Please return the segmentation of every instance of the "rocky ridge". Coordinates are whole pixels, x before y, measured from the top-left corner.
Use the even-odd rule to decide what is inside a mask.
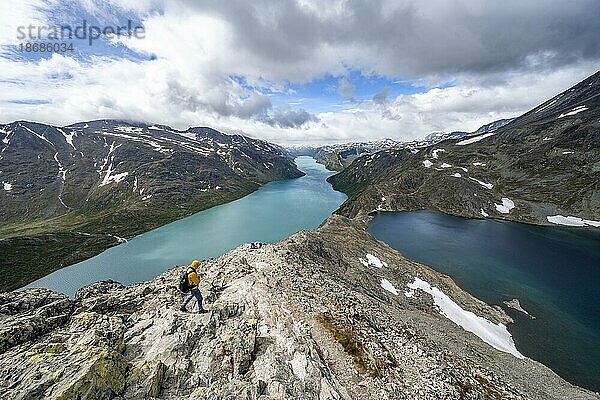
[[[341,171],[353,162],[357,158],[363,155],[377,152],[389,148],[401,145],[403,143],[390,139],[383,139],[369,142],[357,142],[337,144],[327,145],[320,147],[314,156],[316,161],[324,165],[328,169],[332,171]]]
[[[406,258],[364,232],[364,222],[333,216],[315,231],[299,233],[254,252],[242,247],[202,264],[201,288],[210,313],[203,315],[177,311],[181,297],[175,286],[182,268],[174,268],[149,281],[127,287],[115,282],[100,282],[79,290],[75,300],[40,288],[0,294],[0,397],[5,399],[136,398],[195,399],[599,399],[598,395],[570,385],[540,363],[495,349],[441,314],[430,294],[407,286],[417,277],[440,289],[462,308],[500,326],[512,322],[500,307],[487,305],[459,289],[450,278]]]

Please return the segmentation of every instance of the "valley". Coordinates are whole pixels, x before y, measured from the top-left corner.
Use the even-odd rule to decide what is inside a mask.
[[[333,190],[325,178],[333,174],[309,157],[299,157],[294,160],[298,169],[304,173],[302,177],[271,182],[262,186],[256,191],[240,199],[208,209],[141,234],[88,259],[65,267],[32,282],[26,288],[42,287],[73,296],[82,287],[102,280],[115,280],[124,284],[130,284],[153,278],[163,272],[168,265],[185,265],[192,259],[205,259],[217,257],[244,243],[259,241],[267,243],[277,242],[299,231],[315,228],[338,208],[347,197],[343,194]]]
[[[282,390],[291,392],[302,386],[316,396],[326,392],[350,393],[356,398],[379,392],[402,398],[402,393],[420,393],[410,398],[429,398],[434,393],[453,398],[597,398],[597,395],[572,383],[596,390],[595,357],[588,357],[598,332],[588,330],[593,315],[574,302],[573,308],[553,306],[554,299],[533,295],[543,282],[520,271],[514,260],[506,261],[499,255],[511,247],[500,231],[489,235],[489,244],[501,242],[496,254],[483,250],[483,255],[470,254],[452,247],[461,236],[461,227],[443,229],[422,225],[425,233],[444,232],[444,238],[410,235],[398,245],[395,241],[403,233],[419,231],[419,223],[390,224],[385,235],[377,224],[386,215],[409,218],[412,214],[383,213],[396,211],[436,210],[459,217],[457,224],[478,222],[501,224],[503,219],[534,225],[574,225],[589,230],[599,225],[598,174],[598,113],[600,72],[518,118],[488,124],[472,133],[435,134],[422,142],[353,144],[291,150],[241,136],[224,135],[206,128],[169,132],[170,127],[123,125],[123,121],[84,123],[81,144],[74,124],[70,135],[56,128],[66,142],[70,159],[39,150],[55,150],[61,138],[25,125],[4,128],[6,150],[15,138],[13,129],[30,131],[40,159],[54,160],[54,171],[31,168],[28,174],[2,172],[5,196],[17,206],[5,214],[3,255],[44,266],[59,258],[69,266],[43,277],[49,270],[13,274],[20,281],[39,277],[20,292],[9,292],[4,300],[0,298],[0,316],[11,339],[1,339],[0,344],[7,350],[0,355],[0,377],[8,366],[4,358],[39,347],[37,334],[49,335],[65,349],[73,348],[71,341],[62,341],[62,329],[80,329],[81,311],[90,314],[93,328],[101,325],[104,319],[127,313],[133,321],[171,320],[171,328],[155,327],[149,339],[158,341],[159,362],[152,368],[148,357],[157,353],[142,354],[141,359],[117,348],[107,359],[103,341],[94,344],[87,357],[99,360],[108,376],[83,368],[85,385],[50,379],[30,393],[78,393],[80,387],[132,395],[149,395],[129,370],[157,368],[152,385],[160,387],[160,393],[175,393],[173,383],[183,376],[199,377],[201,364],[187,372],[167,355],[178,342],[168,338],[172,330],[180,331],[218,323],[250,334],[248,343],[236,343],[233,372],[248,372],[247,360],[239,355],[254,352],[258,338],[275,331],[300,353],[306,340],[334,352],[324,365],[322,359],[305,356],[312,372],[293,369],[293,376],[277,369],[276,374],[296,383]],[[163,273],[166,266],[186,263],[193,258],[203,258],[203,289],[212,307],[207,318],[183,322],[166,303],[177,297],[173,283],[178,267]],[[34,322],[33,335],[20,330],[20,322],[32,318],[27,295],[32,292],[53,300],[42,307],[58,307],[65,317],[56,323]],[[237,389],[224,376],[232,371],[214,366],[205,393],[233,393]],[[124,350],[145,339],[135,323],[121,322],[116,338],[123,334]],[[255,368],[238,383],[250,391],[266,378],[271,386],[264,387],[272,394],[274,377]],[[201,330],[200,337],[212,346],[228,346],[218,328]],[[101,144],[101,154],[84,161],[87,148],[85,130],[94,125],[91,143]],[[486,268],[478,277],[492,279],[482,286],[464,278],[465,266]],[[583,248],[569,238],[555,239],[575,252],[592,247],[596,236],[586,239]],[[295,380],[320,379],[329,367],[336,378],[305,387]],[[450,265],[438,261],[444,257],[444,239],[449,239],[450,252],[458,258]],[[22,374],[36,374],[37,367],[25,359],[18,359]],[[251,252],[244,243],[259,240],[268,243],[262,251]],[[24,179],[30,174],[50,183],[33,195],[36,181]],[[254,298],[252,306],[245,299],[252,296],[245,290],[256,284],[262,300]],[[283,320],[308,327],[299,335],[295,328],[281,328]],[[413,239],[426,258],[403,247]],[[577,292],[584,305],[594,297],[580,287]],[[571,332],[577,338],[570,346],[557,332]],[[221,355],[210,353],[204,360],[210,364],[222,363]],[[294,305],[292,313],[275,305],[284,299]],[[273,365],[287,357],[268,355],[264,362]],[[53,356],[39,352],[40,363],[53,364]],[[322,166],[337,162],[339,171],[335,176]],[[537,247],[552,246],[554,230]],[[265,346],[260,354],[278,354],[278,347]],[[516,282],[502,285],[499,276],[511,275]],[[9,293],[23,296],[14,310]],[[160,293],[163,304],[147,297],[150,292]],[[567,273],[556,272],[557,282],[567,282]],[[78,360],[69,358],[68,368],[81,368]],[[556,347],[553,357],[545,357],[544,349]],[[392,335],[392,341],[379,338],[377,331]],[[87,191],[71,189],[69,178]],[[253,315],[262,327],[245,323]],[[396,331],[380,318],[400,324]],[[17,196],[30,196],[31,202],[17,202]],[[556,335],[541,336],[549,326]],[[521,235],[520,244],[536,236]],[[491,284],[503,294],[484,289]],[[461,288],[471,291],[488,304],[472,296]],[[290,157],[309,152],[313,157]],[[360,310],[353,299],[363,299]],[[76,298],[63,298],[56,291]]]
[[[0,177],[4,190],[0,190],[0,261],[1,290],[14,289],[62,267],[80,261],[144,232],[211,207],[243,197],[270,181],[303,176],[280,147],[261,140],[252,139],[239,135],[226,135],[209,128],[191,128],[186,131],[177,131],[168,127],[112,120],[98,120],[60,127],[21,121],[0,126]]]
[[[120,0],[52,1],[30,0],[0,3],[0,400],[600,400],[600,8],[597,0],[524,2],[385,0],[192,1]]]

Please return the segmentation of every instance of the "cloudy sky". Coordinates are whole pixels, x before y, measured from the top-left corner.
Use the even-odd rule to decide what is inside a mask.
[[[182,130],[190,126],[209,126],[229,132],[237,131],[279,143],[324,143],[384,138],[411,140],[436,131],[471,130],[497,119],[517,116],[600,69],[600,9],[596,0],[471,0],[387,1],[255,0],[249,1],[137,0],[22,0],[0,2],[0,121],[5,122],[24,119],[62,125],[99,118],[115,118],[167,124]],[[89,38],[69,40],[74,51],[59,53],[31,53],[20,51],[20,45],[34,40],[18,38],[18,27],[80,26],[84,22],[101,27],[126,25],[128,20],[144,27],[144,38],[100,38],[89,45]]]

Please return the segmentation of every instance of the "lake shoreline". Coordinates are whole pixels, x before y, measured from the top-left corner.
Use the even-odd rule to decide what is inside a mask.
[[[594,393],[570,384],[541,363],[498,348],[483,341],[481,330],[467,332],[455,320],[456,315],[443,315],[432,303],[431,288],[437,288],[452,301],[463,316],[469,311],[497,326],[511,321],[505,312],[477,299],[461,288],[450,278],[422,264],[412,261],[366,232],[360,223],[334,214],[327,218],[318,228],[299,232],[255,252],[242,245],[203,265],[200,284],[210,313],[203,315],[182,313],[177,309],[181,296],[175,286],[182,268],[173,268],[146,282],[126,286],[113,282],[100,282],[82,289],[74,301],[45,289],[15,292],[21,305],[45,299],[44,306],[56,307],[53,313],[66,315],[61,326],[47,319],[32,319],[41,335],[26,335],[26,325],[17,323],[31,318],[38,308],[24,307],[10,317],[19,341],[0,362],[0,370],[9,371],[9,387],[16,392],[25,389],[17,378],[28,375],[40,367],[54,369],[59,364],[68,371],[98,372],[82,362],[81,352],[72,351],[90,331],[108,338],[85,348],[85,360],[99,353],[112,355],[103,359],[102,373],[115,377],[125,356],[127,366],[122,373],[131,389],[147,387],[147,376],[138,373],[155,364],[172,376],[200,380],[208,374],[209,382],[203,389],[221,395],[239,393],[241,387],[254,388],[265,385],[279,391],[284,381],[294,399],[315,388],[315,399],[324,380],[333,377],[325,387],[326,392],[359,399],[363,393],[375,393],[392,398],[402,394],[409,398],[495,398],[543,400],[550,398],[598,399]],[[52,390],[95,390],[96,380],[86,380],[83,387],[66,378],[44,382]],[[150,369],[150,376],[167,396],[181,394],[181,388],[155,369]],[[59,360],[53,353],[41,351],[32,359],[30,349],[45,348],[49,334],[62,353]],[[234,349],[233,354],[256,355],[248,364],[235,357],[224,362],[221,348]],[[195,332],[196,345],[182,355],[189,332]],[[234,368],[244,368],[232,384],[230,379],[218,380],[231,374],[232,359]],[[399,289],[412,286],[414,291],[409,297]],[[432,286],[414,286],[418,278]],[[100,384],[113,383],[115,379],[99,379]]]
[[[115,235],[111,223],[92,228],[73,228],[65,225],[46,232],[43,228],[26,230],[22,227],[18,228],[3,227],[0,237],[0,256],[7,260],[11,260],[13,266],[25,275],[5,284],[0,284],[0,291],[18,290],[41,278],[61,269],[94,257],[111,248],[158,228],[189,217],[197,213],[238,200],[254,193],[266,184],[296,178],[292,177],[272,180],[263,183],[253,182],[249,185],[240,186],[234,191],[215,190],[206,197],[206,202],[185,208],[173,207],[163,214],[164,205],[158,206],[141,216],[137,214],[140,210],[129,210],[126,219],[131,218],[129,225],[118,232],[119,236]],[[41,264],[51,267],[42,271],[36,267]],[[57,250],[58,245],[66,250]],[[84,215],[74,215],[79,219]],[[14,274],[9,278],[13,280]],[[298,174],[303,174],[298,170]]]
[[[111,279],[127,284],[152,278],[173,265],[184,265],[195,259],[218,257],[240,244],[254,241],[273,242],[283,239],[299,230],[315,228],[335,210],[347,196],[333,189],[325,179],[333,173],[310,157],[297,157],[295,161],[299,169],[306,174],[302,177],[269,182],[250,194],[235,200],[207,209],[139,235],[125,243],[114,246],[95,256],[58,270],[21,288],[42,287],[53,289],[72,296],[81,286],[102,280]]]
[[[501,305],[516,322],[508,326],[520,351],[554,369],[561,375],[583,387],[599,390],[600,380],[588,374],[598,362],[594,357],[592,349],[600,336],[600,332],[592,330],[594,311],[577,297],[588,296],[588,303],[595,303],[593,269],[581,269],[579,276],[564,277],[566,265],[572,266],[564,255],[566,248],[588,249],[585,256],[597,260],[600,256],[591,249],[600,237],[600,233],[592,228],[541,226],[498,220],[467,219],[439,212],[428,211],[410,212],[385,212],[364,219],[371,235],[396,249],[408,258],[448,275],[463,289],[489,304]],[[397,218],[397,224],[410,224],[410,230],[378,227],[386,218],[392,221]],[[530,316],[503,303],[518,298]],[[527,253],[530,260],[510,259]],[[510,253],[495,260],[493,254]],[[526,242],[528,235],[533,237],[534,243]],[[429,214],[434,225],[428,225]],[[499,240],[499,244],[485,244]],[[553,350],[548,354],[549,344]],[[454,224],[459,225],[454,232]],[[545,256],[546,251],[553,256]]]

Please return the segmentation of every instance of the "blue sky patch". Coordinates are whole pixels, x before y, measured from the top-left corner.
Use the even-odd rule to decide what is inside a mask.
[[[46,25],[32,25],[25,23],[18,28],[17,33],[21,43],[16,45],[2,46],[7,58],[20,61],[37,61],[51,58],[54,51],[32,51],[24,46],[28,43],[65,44],[69,49],[57,51],[63,54],[81,61],[88,61],[94,56],[141,61],[153,59],[153,55],[137,52],[123,45],[107,39],[101,32],[117,31],[120,27],[123,35],[133,34],[136,27],[144,27],[139,16],[105,4],[103,8],[97,9],[92,13],[75,3],[66,2],[55,6],[46,13],[48,20]],[[64,33],[65,38],[55,38],[57,32],[59,36]],[[71,38],[67,36],[70,29],[72,33]]]

